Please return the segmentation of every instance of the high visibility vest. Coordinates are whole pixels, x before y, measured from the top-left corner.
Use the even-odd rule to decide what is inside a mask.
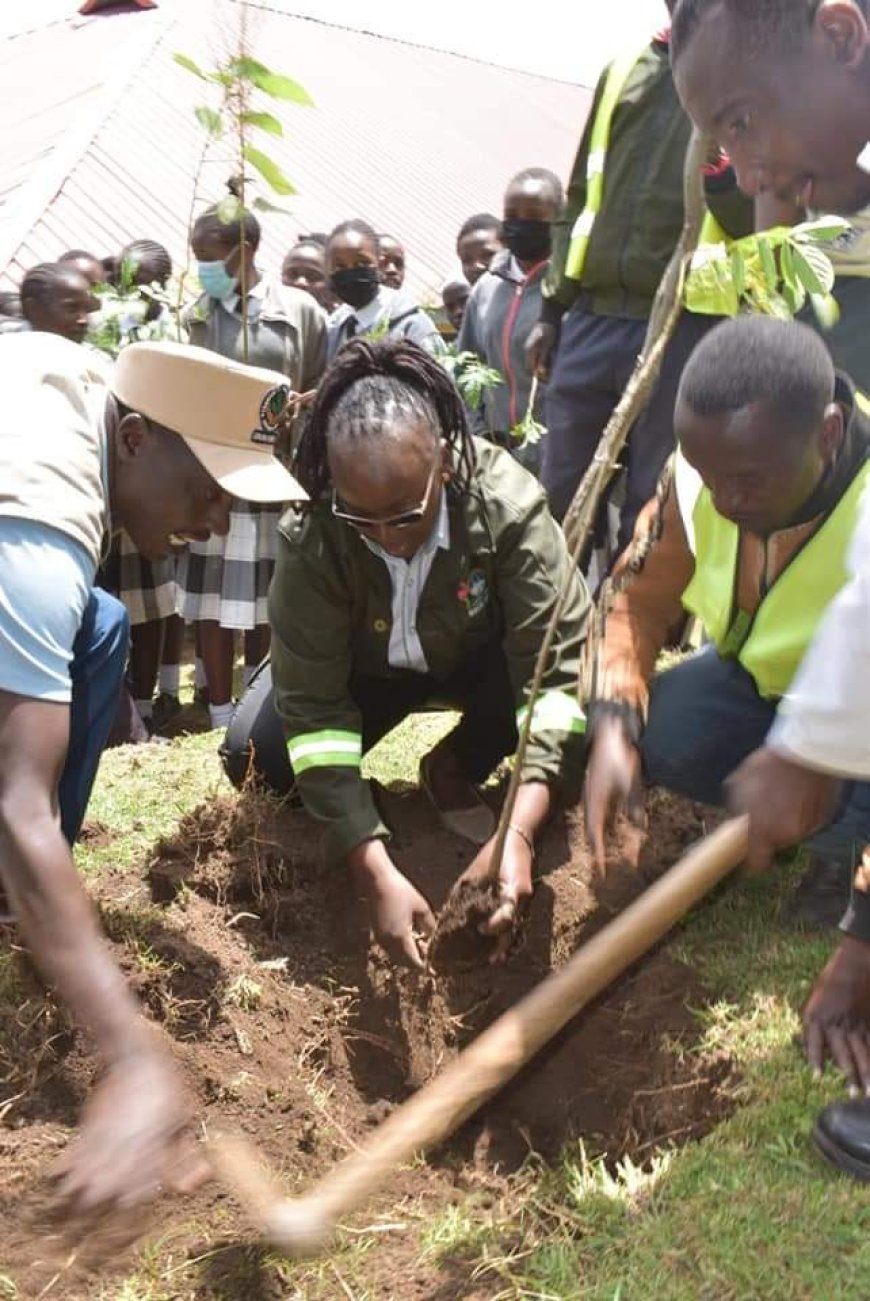
[[[614,114],[619,101],[634,68],[648,48],[646,43],[641,51],[627,51],[613,61],[607,74],[591,132],[586,164],[586,201],[573,226],[565,266],[566,277],[581,281],[595,222],[603,202],[605,172]],[[698,245],[727,242],[729,238],[708,210],[704,217]]]
[[[870,461],[864,464],[832,512],[773,583],[753,617],[734,608],[740,535],[739,528],[716,511],[709,491],[678,450],[676,454],[675,483],[678,505],[696,563],[694,576],[682,595],[683,606],[701,621],[711,641],[724,658],[737,658],[753,679],[761,697],[777,700],[785,694],[815,634],[825,610],[849,577],[848,556],[859,513],[860,502],[870,474]]]
[[[648,48],[648,41],[640,52],[636,49],[618,56],[611,64],[606,78],[591,132],[586,164],[586,199],[583,211],[578,216],[572,229],[565,269],[566,276],[579,281],[582,277],[594,224],[602,205],[605,169],[614,113],[627,82],[635,66]]]

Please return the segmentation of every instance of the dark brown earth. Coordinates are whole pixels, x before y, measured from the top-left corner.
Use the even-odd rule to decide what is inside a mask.
[[[629,867],[616,848],[603,886],[596,878],[578,820],[568,816],[552,825],[540,855],[538,888],[505,965],[474,965],[476,940],[456,928],[447,937],[449,974],[421,976],[393,969],[367,946],[366,925],[341,875],[322,866],[316,835],[301,813],[277,808],[265,798],[220,799],[191,813],[135,874],[109,876],[100,886],[102,914],[115,951],[152,1017],[163,1026],[195,1093],[197,1119],[206,1127],[227,1122],[258,1143],[293,1191],[310,1185],[490,1022],[518,999],[707,830],[702,809],[655,795],[650,802],[650,830],[638,870]],[[506,1177],[533,1152],[552,1160],[566,1143],[581,1136],[590,1152],[647,1162],[658,1147],[685,1143],[706,1133],[732,1106],[730,1063],[691,1052],[705,993],[692,971],[660,949],[572,1023],[506,1089],[442,1149],[398,1174],[360,1223],[401,1223],[409,1228],[384,1232],[367,1258],[369,1296],[404,1301],[484,1297],[492,1293],[467,1279],[460,1261],[421,1260],[413,1230],[470,1191],[495,1202],[506,1193]],[[45,1174],[67,1139],[95,1069],[82,1038],[70,1032],[15,948],[15,932],[0,933],[0,1209],[4,1226],[0,1272],[16,1285],[19,1298],[37,1298],[60,1270],[46,1297],[114,1298],[111,1282],[141,1267],[133,1252],[92,1276],[38,1231]],[[179,1298],[276,1298],[290,1295],[232,1202],[213,1184],[192,1199],[159,1208],[149,1234],[158,1254],[172,1253]],[[383,796],[399,865],[438,909],[469,857],[468,847],[442,830],[417,792]]]

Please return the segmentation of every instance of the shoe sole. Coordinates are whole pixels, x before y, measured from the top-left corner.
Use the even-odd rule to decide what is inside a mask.
[[[813,1127],[811,1134],[812,1140],[817,1150],[825,1160],[839,1171],[861,1182],[870,1184],[870,1164],[861,1161],[835,1144],[821,1128],[817,1122]]]

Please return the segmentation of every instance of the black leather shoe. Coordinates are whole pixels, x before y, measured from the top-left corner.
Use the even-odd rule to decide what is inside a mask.
[[[870,1183],[870,1098],[863,1097],[829,1105],[820,1112],[812,1132],[813,1141],[824,1158],[841,1171],[860,1181]]]
[[[807,926],[826,928],[837,928],[849,903],[853,871],[848,864],[837,860],[818,857],[812,860],[806,873],[797,886],[788,909],[788,914],[792,920]]]

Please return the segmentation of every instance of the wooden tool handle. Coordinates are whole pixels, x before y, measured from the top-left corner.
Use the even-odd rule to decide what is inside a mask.
[[[391,1172],[419,1152],[442,1141],[513,1077],[565,1024],[664,935],[689,910],[745,858],[748,820],[741,818],[727,822],[692,850],[577,952],[564,967],[550,974],[515,1006],[499,1018],[437,1076],[395,1111],[359,1150],[344,1159],[302,1199],[283,1203],[280,1211],[269,1216],[270,1235],[280,1248],[295,1255],[318,1249],[341,1217],[356,1209],[387,1180]],[[234,1180],[236,1193],[261,1219],[262,1199],[254,1206],[249,1191]]]

